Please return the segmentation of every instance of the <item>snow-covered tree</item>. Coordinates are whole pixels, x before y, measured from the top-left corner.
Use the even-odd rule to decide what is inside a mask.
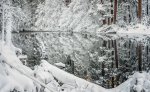
[[[11,42],[11,32],[15,30],[15,31],[19,29],[20,25],[21,25],[25,22],[26,16],[22,11],[22,10],[21,8],[16,6],[17,7],[14,7],[12,1],[10,0],[3,0],[2,2],[1,0],[2,6],[2,17],[3,15],[2,20],[2,24],[3,22],[2,27],[2,32],[3,36],[2,38],[3,42],[5,40],[7,44],[10,44]],[[5,35],[6,32],[6,37]],[[13,25],[14,24],[16,25]]]
[[[40,30],[40,29],[43,30],[55,31],[59,30],[59,26],[58,25],[59,21],[62,11],[62,10],[64,6],[64,4],[62,0],[45,0],[45,2],[39,4],[37,8],[36,13],[37,14],[36,17],[35,27]]]

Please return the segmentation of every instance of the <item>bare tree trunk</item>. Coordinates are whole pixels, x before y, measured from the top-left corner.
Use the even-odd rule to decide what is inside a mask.
[[[74,69],[75,71],[74,66],[74,62],[75,61],[71,60],[71,69],[73,75],[74,73]]]
[[[103,24],[104,26],[107,22],[106,18],[104,19],[103,20]],[[99,3],[104,4],[104,1],[102,0],[99,1],[101,2]],[[103,13],[102,15],[104,15]]]
[[[148,44],[146,48],[147,58],[147,63],[149,60],[149,48]]]
[[[103,43],[103,47],[107,47],[107,41],[104,40]]]
[[[111,40],[108,40],[108,47],[110,50],[111,46]]]
[[[141,43],[138,47],[138,70],[141,71],[142,71],[142,47]]]
[[[114,0],[114,21],[113,19],[114,23],[115,24],[116,24],[117,14],[117,9],[118,1],[116,0]]]
[[[139,22],[141,22],[142,12],[142,0],[138,0],[138,14]]]
[[[111,23],[111,19],[110,21],[111,18],[109,16],[108,21],[108,25],[112,24]]]
[[[112,47],[114,47],[114,41],[112,40],[111,39],[112,43]]]
[[[103,25],[107,24],[106,23],[106,19],[103,20]]]
[[[113,0],[110,0],[111,4],[111,8],[113,8]],[[111,14],[113,15],[113,9],[111,9]],[[111,23],[113,23],[113,17],[111,19]]]
[[[147,16],[149,13],[149,4],[148,0],[147,1]]]
[[[114,77],[112,77],[111,80],[111,85],[113,89],[114,87]]]
[[[115,63],[117,69],[119,64],[118,56],[117,43],[115,39],[114,43],[115,47]]]
[[[105,76],[105,70],[104,72],[105,65],[103,61],[102,64],[102,76]]]

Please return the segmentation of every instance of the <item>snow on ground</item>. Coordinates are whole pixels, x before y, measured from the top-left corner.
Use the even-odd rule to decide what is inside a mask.
[[[150,92],[150,76],[149,78],[150,74],[145,72],[141,73],[137,72],[132,76],[125,82],[119,86],[113,89],[111,89],[111,91],[116,92]]]
[[[122,31],[121,29],[117,32],[121,34],[122,33],[126,33],[130,34],[128,33],[133,34],[150,34],[149,29],[147,26],[141,24],[137,24],[134,26],[127,26],[126,30],[127,28],[126,32],[122,27]]]
[[[137,24],[135,25],[129,25],[125,27],[121,27],[117,25],[112,25],[108,26],[108,25],[102,27],[98,29],[98,32],[102,33],[103,32],[107,33],[112,32],[117,32],[119,34],[150,34],[149,28],[150,29],[148,26],[141,24]]]
[[[139,24],[124,26],[126,27],[122,27],[118,25],[113,25],[115,24],[111,25],[104,25],[103,27],[99,28],[97,32],[97,36],[101,37],[101,36],[105,35],[107,38],[107,36],[109,37],[110,35],[111,39],[115,39],[123,37],[126,38],[136,39],[136,41],[141,41],[146,38],[149,37],[150,33],[150,28],[147,26],[139,23]]]
[[[34,82],[30,79],[19,72],[11,67],[4,62],[6,62],[14,66],[18,67],[18,69],[19,69],[23,72],[28,73],[30,75],[32,72],[33,71],[29,68],[23,65],[22,64],[18,58],[16,56],[14,50],[16,50],[12,47],[11,49],[9,46],[4,45],[3,49],[2,47],[0,48],[2,48],[0,52],[1,53],[0,58],[0,92],[9,92],[14,90],[14,89],[18,90],[22,92],[24,92],[24,90],[27,90],[29,92],[35,92],[35,89]],[[2,46],[1,42],[0,45],[1,46]]]
[[[45,71],[47,71],[51,72],[52,75],[59,81],[63,83],[62,89],[63,88],[68,92],[105,92],[106,90],[106,89],[101,87],[97,85],[84,80],[80,78],[76,77],[75,76],[64,71],[59,69],[58,68],[54,66],[49,64],[47,61],[43,60],[41,61],[41,65],[39,65],[43,67]],[[69,90],[68,88],[69,86]]]

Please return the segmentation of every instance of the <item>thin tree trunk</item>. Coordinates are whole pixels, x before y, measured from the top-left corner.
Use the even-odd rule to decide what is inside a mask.
[[[108,21],[108,25],[112,24],[111,23],[111,18],[109,16]]]
[[[132,7],[128,6],[129,15],[128,16],[128,21],[130,24],[131,20],[131,14],[130,16],[131,12],[131,9],[130,8]]]
[[[118,68],[119,60],[118,59],[118,55],[117,44],[116,40],[114,41],[115,47],[115,62],[116,68]]]
[[[141,71],[142,71],[142,47],[141,43],[138,47],[138,70]]]
[[[75,61],[71,60],[71,66],[72,74],[74,74],[74,69],[75,71],[74,66],[74,62]]]
[[[107,41],[104,40],[103,43],[103,47],[107,47]]]
[[[103,25],[107,24],[106,23],[106,19],[103,20]]]
[[[147,56],[147,62],[149,62],[149,48],[148,44],[146,48]]]
[[[142,12],[142,0],[138,0],[138,14],[139,22],[141,22]]]
[[[111,46],[111,40],[108,40],[108,47],[110,50]]]
[[[102,64],[102,76],[105,76],[105,70],[104,72],[105,65],[103,61]]]
[[[113,0],[110,0],[111,4],[111,14],[113,15]],[[113,17],[111,19],[111,23],[113,23]]]
[[[117,9],[118,1],[116,0],[114,0],[114,21],[113,19],[114,23],[115,24],[116,24],[117,14]]]
[[[111,80],[112,84],[111,85],[113,89],[114,87],[114,77],[112,77]]]
[[[112,43],[112,47],[114,47],[114,41],[112,40],[111,39]]]
[[[147,15],[149,15],[149,4],[148,0],[147,1]]]

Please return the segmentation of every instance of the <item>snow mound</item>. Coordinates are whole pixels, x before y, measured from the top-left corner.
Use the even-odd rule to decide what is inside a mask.
[[[0,92],[9,92],[15,90],[19,90],[17,91],[24,92],[26,90],[28,92],[36,92],[35,89],[34,82],[29,78],[19,72],[7,64],[6,63],[6,62],[14,66],[19,67],[17,68],[21,70],[21,71],[30,75],[32,73],[31,69],[25,66],[23,66],[23,65],[20,61],[16,56],[14,51],[16,50],[12,45],[11,49],[9,46],[3,46],[3,50],[2,48],[0,52],[1,53],[0,58]],[[2,43],[0,43],[1,47],[2,45]]]
[[[119,86],[111,90],[111,91],[116,92],[150,92],[150,76],[149,78],[150,74],[145,72],[141,73],[137,72],[132,76],[125,82]]]

